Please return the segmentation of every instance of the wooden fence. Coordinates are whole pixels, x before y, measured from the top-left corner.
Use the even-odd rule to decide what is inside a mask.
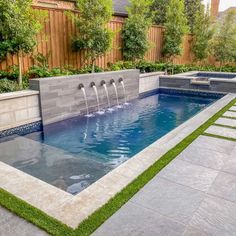
[[[48,16],[46,21],[45,21],[43,29],[37,37],[38,44],[33,53],[35,56],[38,52],[44,55],[49,55],[48,59],[50,68],[55,67],[59,67],[70,66],[74,68],[80,68],[83,64],[86,56],[82,53],[76,53],[71,50],[71,40],[76,33],[76,29],[75,25],[70,18],[65,14],[65,10],[61,9],[55,9],[36,7],[41,11],[48,11]],[[121,50],[122,46],[122,43],[120,31],[124,23],[124,18],[114,16],[112,20],[107,26],[115,32],[113,43],[112,50],[103,57],[98,58],[95,65],[105,68],[108,63],[113,63],[123,59]],[[163,27],[156,26],[152,26],[149,32],[150,48],[145,58],[151,61],[157,61],[161,59],[161,53],[163,42]],[[179,57],[175,60],[175,63],[180,64],[191,63],[190,46],[189,40],[191,36],[186,36],[183,44],[184,46],[183,55]],[[9,55],[6,60],[0,63],[0,69],[5,70],[10,66],[18,64],[16,56]],[[29,67],[33,65],[32,55],[28,55],[23,58],[23,71],[27,71]],[[78,14],[75,11],[74,14]]]

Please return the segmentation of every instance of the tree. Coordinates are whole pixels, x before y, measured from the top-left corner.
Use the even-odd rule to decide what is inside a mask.
[[[107,23],[109,23],[112,18],[113,12],[112,0],[77,0],[78,8],[80,12],[79,17],[75,18],[77,26],[79,33],[73,40],[72,44],[74,51],[79,51],[83,50],[86,54],[86,58],[92,65],[92,73],[95,69],[95,61],[97,57],[102,56],[111,48],[112,42],[113,34],[107,27]]]
[[[184,4],[183,0],[170,0],[167,10],[165,28],[164,38],[163,55],[168,59],[173,62],[173,60],[176,56],[181,55],[182,49],[182,42],[184,34],[188,32],[187,19],[184,12]]]
[[[126,20],[124,26],[122,30],[123,50],[124,59],[133,61],[143,59],[149,47],[149,44],[147,36],[148,35],[148,31],[152,23],[152,15],[150,11],[150,7],[152,3],[152,0],[130,0],[131,5],[127,9],[129,17]]]
[[[210,41],[213,35],[213,31],[209,7],[205,10],[205,6],[202,4],[199,9],[196,13],[195,22],[193,26],[192,33],[193,31],[192,51],[194,55],[196,61],[200,61],[206,58],[207,58],[209,51]]]
[[[225,19],[219,19],[219,20],[216,24],[215,32],[213,37],[212,44],[212,53],[216,60],[220,62],[220,67],[225,62],[235,62],[236,60],[236,11],[234,10],[229,10],[224,18]]]
[[[153,20],[155,24],[160,25],[164,25],[166,22],[166,13],[167,7],[169,3],[169,0],[154,0],[153,5],[152,3],[151,9],[154,13],[154,17]]]
[[[18,82],[20,86],[22,83],[22,60],[23,54],[26,54],[32,51],[36,44],[36,36],[42,27],[41,23],[45,18],[45,14],[33,9],[32,8],[32,0],[0,0],[0,52],[0,60],[4,60],[8,53],[18,54],[19,74]]]
[[[190,32],[193,33],[193,29],[195,24],[196,17],[197,11],[198,13],[202,5],[202,0],[185,0],[185,13],[187,17],[188,25],[190,29]]]

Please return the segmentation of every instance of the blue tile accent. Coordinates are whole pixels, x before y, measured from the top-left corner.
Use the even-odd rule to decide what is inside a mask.
[[[161,87],[158,92],[160,93],[169,94],[177,95],[194,96],[202,97],[215,98],[220,98],[227,94],[228,93],[218,92],[210,92],[206,91],[190,90],[185,90],[170,88],[165,88]]]
[[[43,122],[40,121],[36,122],[24,125],[14,128],[2,131],[0,131],[0,138],[2,138],[13,135],[25,135],[34,132],[42,131],[42,123]]]
[[[154,95],[158,93],[159,93],[159,89],[155,89],[153,90],[139,94],[139,98],[141,99],[146,97]]]
[[[172,88],[168,88],[160,87],[160,88],[146,92],[140,94],[139,97],[140,99],[157,94],[157,93],[164,94],[182,95],[189,96],[207,97],[210,98],[220,98],[227,94],[228,93],[218,92],[201,91],[195,90],[185,90]]]

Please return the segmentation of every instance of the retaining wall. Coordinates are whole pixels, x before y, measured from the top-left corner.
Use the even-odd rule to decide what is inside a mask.
[[[39,101],[39,92],[30,90],[25,90],[27,91],[22,91],[10,93],[0,94],[0,131],[1,131],[14,128],[20,126],[31,123],[41,120],[40,114]]]

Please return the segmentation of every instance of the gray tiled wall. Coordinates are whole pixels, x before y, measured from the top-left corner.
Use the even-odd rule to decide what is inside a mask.
[[[97,108],[97,103],[95,94],[93,88],[89,87],[91,82],[95,82],[98,90],[101,106],[103,108],[108,106],[104,88],[100,86],[100,82],[104,79],[107,85],[112,105],[116,105],[116,100],[114,88],[110,83],[111,78],[115,80],[117,85],[120,102],[124,102],[124,95],[122,87],[118,81],[121,76],[124,80],[126,88],[127,100],[132,100],[138,97],[139,91],[139,70],[123,70],[125,71],[109,72],[91,74],[70,76],[66,76],[47,78],[36,79],[30,80],[30,87],[31,89],[40,91],[40,101],[43,124],[45,125],[87,113],[86,112],[86,108],[82,91],[78,89],[80,83],[84,84],[88,99],[89,110],[94,112]]]
[[[197,84],[191,83],[192,78],[190,77],[177,76],[179,75],[175,76],[160,76],[160,87],[178,88],[187,89],[202,90],[206,90],[220,92],[227,92],[225,93],[231,92],[236,93],[236,80],[230,79],[211,79],[209,80],[209,84]]]

